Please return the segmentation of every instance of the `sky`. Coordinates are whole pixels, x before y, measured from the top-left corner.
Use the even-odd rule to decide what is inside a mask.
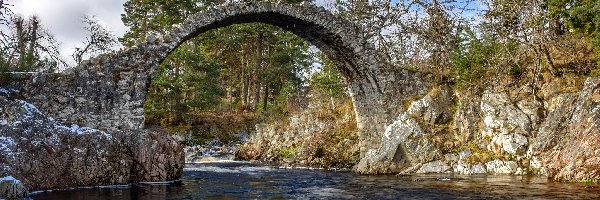
[[[95,16],[99,23],[112,32],[119,38],[129,29],[122,23],[120,16],[124,13],[123,5],[127,0],[8,0],[8,3],[13,5],[11,9],[15,14],[19,14],[25,17],[33,15],[38,15],[42,21],[43,26],[51,32],[61,44],[59,50],[62,55],[69,64],[75,64],[71,56],[77,46],[81,46],[85,40],[86,33],[83,29],[82,17],[86,15],[91,16]],[[316,4],[327,7],[331,7],[336,0],[316,0]]]
[[[14,5],[10,8],[15,14],[19,14],[25,17],[28,17],[35,14],[39,16],[43,26],[51,32],[61,44],[59,50],[64,58],[72,65],[74,62],[71,57],[76,46],[81,46],[85,39],[86,33],[83,29],[82,17],[86,15],[95,16],[99,23],[119,37],[123,35],[128,29],[121,21],[120,16],[124,12],[123,3],[127,0],[8,0],[8,3]]]

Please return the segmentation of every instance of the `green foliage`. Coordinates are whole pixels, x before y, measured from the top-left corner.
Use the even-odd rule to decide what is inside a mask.
[[[14,71],[13,70],[11,66],[10,63],[5,60],[3,54],[2,56],[2,51],[0,51],[0,85],[4,85],[8,84],[12,81],[12,77],[8,72]]]
[[[588,75],[591,77],[600,77],[600,67],[598,67],[599,68],[593,71]],[[600,60],[598,65],[599,66],[600,66]]]
[[[488,75],[498,76],[503,74],[507,74],[517,78],[521,76],[525,71],[522,67],[507,59],[507,56],[515,53],[518,47],[516,43],[508,41],[504,42],[499,42],[493,37],[489,35],[484,35],[481,39],[477,38],[473,32],[466,32],[468,33],[460,37],[458,47],[451,54],[451,61],[454,68],[453,73],[454,79],[458,88],[467,88],[484,85],[491,77]]]
[[[344,89],[346,85],[343,80],[340,73],[330,59],[328,59],[322,52],[317,55],[318,59],[319,58],[321,66],[321,71],[313,74],[310,81],[311,88],[320,94],[324,94],[330,97],[337,98],[345,96]]]
[[[202,0],[180,0],[176,1],[170,0],[129,0],[123,4],[125,12],[121,16],[122,22],[131,29],[119,40],[126,46],[133,46],[137,42],[145,40],[146,34],[151,31],[162,32],[167,31],[173,24],[180,23],[188,17],[203,9],[203,8],[196,5],[206,2]]]
[[[168,57],[158,68],[153,78],[152,85],[145,106],[146,113],[150,119],[155,118],[170,119],[165,122],[173,122],[176,124],[180,124],[184,114],[190,111],[199,111],[208,110],[215,107],[224,93],[223,89],[218,85],[220,78],[220,66],[214,62],[208,61],[204,58],[203,48],[189,43],[179,48]]]
[[[298,152],[297,148],[289,147],[282,146],[280,149],[280,156],[287,159],[292,158],[296,156]]]
[[[148,124],[176,125],[190,121],[185,117],[191,112],[214,111],[227,111],[238,109],[244,112],[253,112],[268,116],[273,112],[278,116],[285,115],[289,97],[302,93],[306,84],[306,79],[301,75],[311,66],[313,55],[309,50],[309,44],[298,36],[274,26],[256,23],[238,24],[208,31],[188,41],[172,53],[158,68],[152,79],[152,86],[147,96],[147,102],[145,106]],[[122,14],[122,21],[131,28],[120,41],[127,47],[145,39],[145,35],[150,32],[163,32],[171,29],[172,24],[180,23],[187,18],[217,2],[201,0],[172,1],[168,0],[149,1],[145,0],[131,0],[124,3],[126,14]],[[299,3],[292,0],[287,3]]]
[[[566,25],[569,30],[578,33],[584,33],[589,35],[596,49],[598,61],[598,67],[600,70],[600,1],[594,0],[547,0],[546,3],[547,3],[550,16],[556,19],[561,19],[566,21]]]
[[[460,46],[456,51],[452,53],[451,59],[454,67],[454,75],[458,85],[463,86],[474,82],[482,78],[490,66],[488,64],[488,59],[493,55],[495,46],[494,44],[486,44],[479,40],[475,38],[468,38],[471,40],[464,39]]]

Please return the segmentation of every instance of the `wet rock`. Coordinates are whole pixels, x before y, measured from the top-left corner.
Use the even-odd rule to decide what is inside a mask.
[[[417,173],[444,173],[448,172],[451,168],[446,162],[439,160],[437,161],[435,161],[423,164],[419,170],[418,169]]]
[[[493,160],[486,163],[486,168],[488,173],[497,174],[515,174],[517,171],[518,166],[516,162],[514,161]]]

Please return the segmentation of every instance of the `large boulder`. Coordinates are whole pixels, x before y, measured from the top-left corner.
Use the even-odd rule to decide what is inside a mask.
[[[382,144],[381,148],[370,150],[361,160],[355,168],[355,170],[361,173],[373,173],[377,174],[392,173],[396,173],[401,172],[406,169],[414,169],[423,163],[433,160],[438,151],[433,146],[427,138],[426,134],[415,120],[405,113],[398,117],[396,121],[387,127],[381,140]]]
[[[12,98],[8,91],[4,90],[0,92],[0,142],[0,175],[11,175],[22,181],[25,186],[32,190],[67,188],[81,186],[120,184],[144,181],[161,181],[178,179],[182,175],[184,158],[182,146],[175,140],[158,130],[149,130],[107,133],[103,131],[71,125],[60,124],[40,112],[35,106],[24,101]]]

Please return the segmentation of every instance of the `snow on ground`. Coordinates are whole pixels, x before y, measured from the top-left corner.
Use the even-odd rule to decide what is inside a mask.
[[[0,93],[7,95],[10,93],[9,91],[3,88],[0,88]]]
[[[20,184],[21,182],[21,181],[11,176],[5,176],[7,177],[0,178],[0,182],[11,181],[17,184]]]
[[[0,151],[4,152],[4,155],[11,157],[15,156],[14,155],[14,151],[13,153],[11,146],[12,147],[16,146],[16,142],[11,138],[2,136],[1,138],[0,136]]]

